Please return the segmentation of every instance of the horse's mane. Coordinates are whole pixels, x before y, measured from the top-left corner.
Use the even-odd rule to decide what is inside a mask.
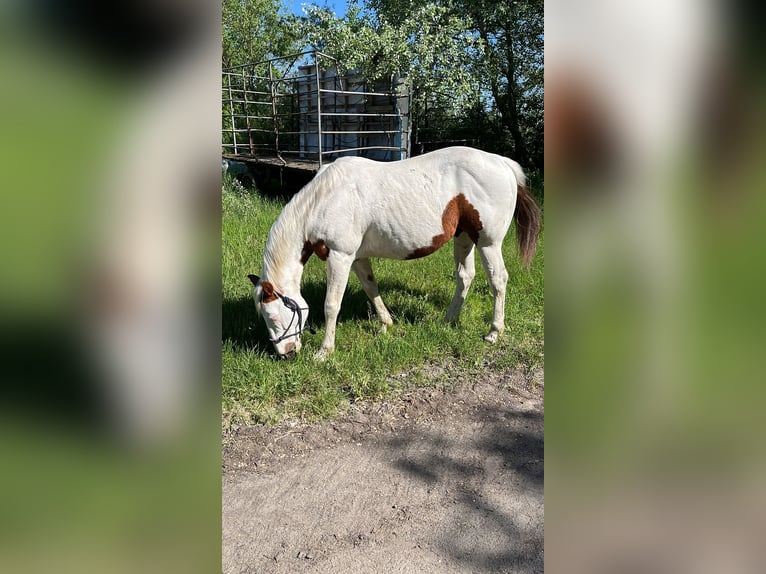
[[[337,171],[332,164],[328,164],[318,171],[315,177],[307,184],[287,203],[270,230],[266,243],[263,259],[262,275],[274,281],[279,276],[280,270],[290,263],[296,260],[296,251],[300,252],[306,240],[306,223],[309,216],[314,210],[318,202],[330,192],[337,177]]]

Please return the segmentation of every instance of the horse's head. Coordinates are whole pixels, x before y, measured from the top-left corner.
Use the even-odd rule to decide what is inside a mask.
[[[269,281],[262,280],[256,275],[247,275],[255,288],[253,295],[257,311],[264,319],[272,343],[278,356],[283,359],[293,359],[301,348],[301,333],[308,328],[308,306],[299,292],[293,296],[278,292]]]

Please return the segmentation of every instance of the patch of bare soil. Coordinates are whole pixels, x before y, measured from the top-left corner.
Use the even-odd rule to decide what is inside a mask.
[[[474,382],[461,381],[436,388],[410,389],[387,401],[355,404],[340,418],[315,424],[287,423],[272,427],[241,427],[224,434],[223,448],[223,571],[227,573],[352,573],[543,572],[543,375],[541,370],[528,375],[518,371],[492,374]]]

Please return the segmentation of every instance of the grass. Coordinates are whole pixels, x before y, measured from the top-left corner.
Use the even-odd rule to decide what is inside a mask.
[[[469,373],[485,368],[538,367],[543,362],[543,285],[544,239],[542,234],[531,270],[521,270],[513,232],[509,233],[504,245],[505,261],[510,275],[506,301],[506,331],[500,342],[492,348],[481,340],[489,328],[492,305],[491,293],[477,255],[477,273],[457,327],[447,326],[441,322],[454,290],[452,246],[448,245],[429,257],[411,261],[375,259],[372,263],[383,299],[396,321],[386,334],[379,334],[379,322],[355,275],[351,273],[339,316],[335,353],[323,364],[312,359],[323,337],[323,305],[326,281],[324,263],[314,257],[307,263],[302,282],[302,292],[311,309],[310,323],[317,328],[317,335],[304,334],[304,348],[295,361],[276,361],[263,323],[255,312],[248,273],[259,273],[267,233],[285,203],[242,190],[235,182],[226,181],[223,189],[222,266],[223,311],[222,392],[225,423],[274,423],[288,416],[315,419],[331,416],[350,401],[384,397],[407,380],[407,384],[430,384],[429,366],[447,361]]]

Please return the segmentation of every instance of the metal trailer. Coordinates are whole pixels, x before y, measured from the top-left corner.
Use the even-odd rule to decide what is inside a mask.
[[[224,159],[245,163],[249,166],[254,181],[267,186],[277,178],[281,190],[301,171],[305,175],[298,182],[309,179],[323,165],[343,155],[362,156],[381,161],[393,161],[410,157],[411,141],[411,94],[405,78],[395,76],[383,81],[369,82],[357,71],[339,72],[341,67],[334,58],[315,50],[224,69],[222,73],[222,155]]]

